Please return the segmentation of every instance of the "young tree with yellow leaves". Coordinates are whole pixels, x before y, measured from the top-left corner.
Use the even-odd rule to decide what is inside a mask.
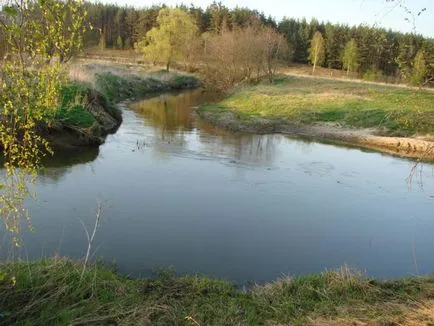
[[[317,65],[319,65],[323,64],[325,57],[325,48],[324,43],[325,45],[324,39],[322,35],[318,30],[314,35],[309,49],[309,59],[313,66],[312,74],[313,73],[314,73]]]
[[[0,14],[0,29],[6,44],[6,53],[0,60],[0,144],[2,152],[4,170],[3,179],[0,183],[0,215],[7,230],[13,234],[16,244],[18,244],[17,237],[20,232],[21,219],[28,216],[23,204],[25,198],[30,195],[29,185],[34,179],[41,164],[41,158],[52,150],[46,140],[41,136],[37,129],[45,124],[49,124],[58,108],[61,88],[66,81],[66,74],[61,62],[67,61],[82,45],[83,19],[77,16],[85,14],[81,9],[81,0],[69,0],[65,1],[51,0],[9,0],[2,3]]]
[[[139,43],[138,47],[143,51],[145,58],[155,63],[164,63],[168,72],[171,65],[175,62],[184,59],[188,53],[189,47],[194,41],[197,36],[198,29],[194,20],[190,15],[181,9],[177,8],[164,8],[159,11],[157,19],[157,27],[152,28],[146,35],[146,37]]]
[[[357,45],[355,39],[350,39],[352,40],[348,41],[342,53],[341,58],[344,70],[345,68],[347,72],[347,77],[349,76],[350,72],[353,72],[357,70],[359,63],[359,53]]]

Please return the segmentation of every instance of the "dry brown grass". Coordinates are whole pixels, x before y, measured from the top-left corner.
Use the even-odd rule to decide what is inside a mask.
[[[105,74],[110,73],[121,77],[128,76],[138,76],[146,78],[152,73],[158,70],[158,68],[146,65],[136,65],[112,62],[94,59],[77,59],[69,65],[68,71],[70,79],[74,81],[85,82],[93,84],[95,81],[95,76],[98,74]]]
[[[382,306],[384,310],[384,314],[370,320],[356,318],[350,317],[352,316],[337,318],[328,318],[322,317],[312,318],[308,318],[309,324],[312,326],[386,326],[430,326],[434,325],[434,301],[430,300],[422,303],[414,304],[415,308],[409,305],[398,304],[392,305],[391,304]],[[392,315],[399,311],[399,316],[394,316]]]

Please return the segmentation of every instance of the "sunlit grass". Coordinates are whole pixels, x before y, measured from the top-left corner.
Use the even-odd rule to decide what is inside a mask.
[[[118,102],[122,100],[142,97],[153,93],[160,92],[192,88],[197,88],[200,83],[198,79],[191,75],[177,74],[179,73],[155,72],[142,75],[126,75],[124,76],[109,72],[106,73],[101,73],[96,75],[95,80],[95,86],[101,93],[105,94],[110,101],[114,102]]]
[[[299,77],[279,76],[274,84],[263,82],[257,85],[249,85],[242,87],[220,102],[218,106],[237,113],[242,118],[250,118],[261,117],[294,123],[337,122],[348,127],[377,128],[385,128],[389,134],[402,135],[411,135],[417,133],[429,133],[434,131],[434,92],[366,84]],[[204,106],[203,110],[210,109]]]

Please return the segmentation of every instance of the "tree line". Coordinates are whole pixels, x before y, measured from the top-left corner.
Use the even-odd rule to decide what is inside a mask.
[[[434,61],[434,40],[417,34],[396,32],[391,30],[363,25],[353,26],[323,22],[313,19],[309,22],[305,19],[284,18],[279,22],[263,13],[251,9],[238,7],[231,9],[220,3],[215,2],[204,9],[193,5],[177,7],[191,16],[197,28],[199,34],[208,33],[219,34],[223,31],[237,30],[251,26],[252,21],[273,29],[285,36],[290,55],[287,59],[297,63],[305,63],[312,62],[310,49],[315,35],[321,36],[323,40],[322,44],[323,50],[315,65],[336,69],[345,69],[349,72],[356,71],[368,79],[379,79],[383,76],[390,76],[409,80],[419,51],[419,58],[423,54],[426,66],[425,82],[433,79],[432,73]],[[84,35],[86,45],[99,45],[103,47],[129,49],[136,48],[150,30],[159,25],[157,20],[160,10],[166,6],[153,6],[141,9],[96,3],[85,3],[89,21],[95,28]],[[347,51],[347,64],[343,58],[345,49],[351,41],[353,55],[349,56]],[[349,57],[358,62],[348,62]]]

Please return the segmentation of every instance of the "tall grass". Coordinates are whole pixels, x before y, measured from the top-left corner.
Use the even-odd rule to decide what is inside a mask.
[[[424,325],[434,322],[433,307],[434,277],[411,278],[389,281],[380,281],[365,277],[360,273],[345,266],[337,270],[300,277],[284,277],[274,282],[263,285],[256,285],[244,291],[227,281],[201,276],[175,276],[170,273],[160,273],[158,277],[150,279],[133,279],[120,275],[110,266],[89,265],[82,274],[82,263],[62,258],[32,262],[16,262],[0,265],[0,272],[7,276],[0,282],[0,322],[9,325],[87,325],[91,324],[106,325],[110,324],[129,325],[306,325],[325,324],[340,321],[342,325],[356,322],[369,325],[408,325],[415,320]]]

